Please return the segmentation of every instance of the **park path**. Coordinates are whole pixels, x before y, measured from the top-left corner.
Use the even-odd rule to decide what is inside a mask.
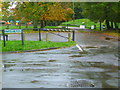
[[[114,88],[118,87],[118,41],[115,39],[106,40],[104,36],[98,33],[76,33],[76,40],[79,46],[80,46],[86,51],[84,52],[80,52],[76,46],[75,46],[68,48],[59,49],[47,51],[42,51],[26,53],[5,54],[3,56],[4,69],[3,76],[3,88],[62,88],[79,87],[77,88],[86,87],[107,88]],[[67,39],[63,39],[50,34],[49,35],[49,40],[57,41],[67,41]],[[33,41],[37,39],[36,34],[26,34],[26,36],[31,36]],[[68,35],[65,33],[61,33],[61,35]],[[10,39],[13,39],[12,35],[11,35]],[[43,33],[43,39],[44,37],[44,33]],[[26,37],[26,39],[30,39],[28,38]],[[16,36],[18,36],[17,33]]]

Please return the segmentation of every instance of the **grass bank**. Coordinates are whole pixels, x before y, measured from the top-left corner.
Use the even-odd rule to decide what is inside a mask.
[[[76,27],[79,27],[80,25],[84,25],[88,28],[89,28],[93,25],[96,25],[96,27],[100,27],[100,23],[98,22],[96,23],[88,19],[78,19],[74,20],[73,22],[73,20],[66,22],[64,22],[60,25],[64,25],[71,24],[70,27],[72,24],[74,28],[76,24]],[[103,26],[105,23],[102,23]]]
[[[58,28],[60,27],[54,26],[46,26],[43,28]]]
[[[74,41],[68,42],[56,42],[46,41],[48,42],[42,41],[25,41],[25,45],[21,45],[21,41],[17,40],[15,41],[7,41],[6,43],[6,47],[3,46],[3,42],[1,40],[2,44],[2,52],[15,51],[22,51],[29,50],[42,49],[46,48],[59,47],[68,47],[72,46],[76,44]]]

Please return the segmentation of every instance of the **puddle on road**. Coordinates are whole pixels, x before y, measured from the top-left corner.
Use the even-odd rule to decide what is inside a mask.
[[[71,62],[75,64],[74,67],[80,67],[78,66],[83,67],[94,67],[97,68],[95,67],[100,68],[109,69],[118,70],[118,66],[115,66],[111,64],[106,64],[103,62],[86,62],[76,61]]]
[[[95,85],[89,80],[84,80],[80,79],[82,80],[72,80],[69,84],[68,82],[67,87],[72,88],[86,88],[95,87]]]
[[[4,68],[8,68],[16,65],[17,64],[4,64]]]
[[[19,58],[19,60],[13,58],[17,57],[16,56],[12,57],[6,56],[3,61],[5,66],[4,77],[4,83],[6,83],[2,86],[6,88],[13,87],[20,87],[25,88],[30,87],[34,88],[39,87],[47,88],[49,87],[53,88],[52,86],[64,88],[66,87],[80,88],[85,87],[90,88],[94,87],[99,88],[104,87],[118,87],[117,84],[116,80],[118,77],[118,66],[113,65],[113,63],[110,64],[109,62],[113,62],[114,60],[116,63],[116,53],[118,52],[115,52],[116,49],[105,46],[98,47],[94,46],[86,46],[85,48],[84,46],[85,52],[80,52],[76,47],[72,48],[68,48],[59,50],[45,51],[39,52],[27,53],[19,54],[19,55],[24,58]],[[102,56],[105,55],[106,55],[108,59],[106,59]],[[23,80],[24,84],[21,83],[21,80]],[[111,82],[112,78],[114,80]],[[12,84],[12,85],[10,84],[11,82]]]
[[[58,60],[50,60],[47,62],[56,62]]]
[[[96,46],[85,46],[87,47],[83,47],[86,48],[100,48]]]
[[[82,55],[71,55],[73,56],[68,56],[71,57],[85,57]]]
[[[43,53],[34,53],[37,54],[71,54],[71,52],[66,52],[68,53],[62,52],[64,53],[60,52],[56,52],[52,53],[53,52],[50,53],[47,52]]]
[[[36,83],[40,81],[37,80],[32,80],[31,83]]]
[[[80,54],[88,54],[90,52],[85,51],[81,52],[79,51]]]

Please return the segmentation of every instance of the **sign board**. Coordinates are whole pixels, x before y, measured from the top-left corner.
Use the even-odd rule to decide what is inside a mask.
[[[21,33],[22,31],[22,29],[7,29],[9,30],[5,29],[4,32],[7,33]]]
[[[85,29],[85,25],[80,25],[80,29]]]

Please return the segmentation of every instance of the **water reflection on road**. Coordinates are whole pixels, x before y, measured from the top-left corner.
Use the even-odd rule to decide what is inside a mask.
[[[42,51],[27,53],[6,54],[3,55],[3,60],[5,67],[3,75],[3,87],[6,88],[28,88],[26,87],[33,88],[62,88],[79,87],[77,88],[84,87],[90,87],[103,88],[112,87],[110,88],[118,87],[118,52],[117,41],[113,40],[112,41],[108,41],[104,40],[104,37],[99,34],[82,33],[78,33],[77,35],[76,33],[76,40],[79,45],[81,45],[86,52],[80,52],[76,46],[73,47],[54,50],[46,51]]]

